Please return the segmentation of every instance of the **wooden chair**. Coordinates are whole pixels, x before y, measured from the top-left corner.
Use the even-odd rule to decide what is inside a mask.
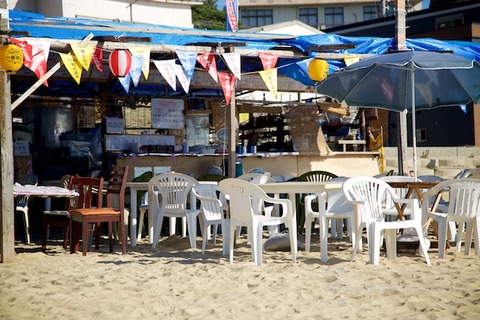
[[[79,235],[80,231],[77,226],[81,225],[82,243],[82,252],[85,257],[88,247],[88,236],[89,232],[95,232],[96,237],[95,246],[95,250],[99,248],[100,233],[101,223],[108,222],[109,250],[113,253],[113,223],[119,223],[120,238],[122,249],[122,254],[126,254],[126,240],[124,214],[125,189],[128,173],[128,166],[115,168],[111,171],[106,194],[106,207],[90,208],[84,208],[69,210],[70,216],[71,241],[70,246],[71,253],[75,253],[79,246]],[[93,223],[93,227],[88,226]]]
[[[64,237],[63,246],[67,251],[67,244],[70,237],[70,217],[69,210],[81,208],[90,208],[96,206],[102,202],[102,193],[100,192],[103,188],[104,178],[81,177],[75,176],[64,176],[61,183],[67,183],[66,188],[77,191],[79,195],[78,197],[67,199],[65,210],[52,210],[43,212],[42,241],[42,251],[46,251],[46,246],[49,230],[52,226],[64,228]]]

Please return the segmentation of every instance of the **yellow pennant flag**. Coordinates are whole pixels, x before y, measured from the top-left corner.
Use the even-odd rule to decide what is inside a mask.
[[[259,71],[260,74],[267,87],[272,94],[275,99],[277,99],[277,68],[273,68],[267,70]]]
[[[359,61],[359,56],[345,56],[344,59],[345,65],[348,66],[351,64],[355,63]]]
[[[142,72],[146,80],[148,80],[149,71],[150,65],[150,46],[129,46],[129,48],[128,49],[133,56],[139,57],[143,58]]]
[[[69,54],[60,53],[61,58],[66,68],[70,74],[79,85],[81,83],[80,82],[82,74],[82,66],[78,60],[75,55]]]
[[[86,44],[78,43],[71,43],[70,45],[72,49],[74,54],[77,58],[82,67],[88,72],[89,68],[92,58],[92,56],[95,50],[95,46]]]

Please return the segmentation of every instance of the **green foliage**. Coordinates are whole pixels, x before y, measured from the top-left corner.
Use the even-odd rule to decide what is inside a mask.
[[[194,28],[198,29],[217,30],[226,30],[226,15],[225,11],[217,9],[215,2],[215,0],[205,0],[202,6],[196,6],[192,7],[192,17]]]

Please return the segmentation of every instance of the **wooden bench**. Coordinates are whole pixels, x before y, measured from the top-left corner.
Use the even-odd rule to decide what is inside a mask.
[[[347,145],[358,146],[358,145],[362,145],[363,147],[363,151],[366,151],[366,141],[364,140],[338,140],[337,143],[343,145],[343,150],[344,152],[348,151],[346,149]]]

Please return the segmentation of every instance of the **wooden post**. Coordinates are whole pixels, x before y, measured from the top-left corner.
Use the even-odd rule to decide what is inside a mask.
[[[1,185],[0,208],[0,262],[4,263],[12,261],[15,255],[14,244],[14,210],[13,187],[13,167],[14,169],[13,154],[12,121],[11,107],[10,82],[9,77],[5,71],[0,70],[0,181]],[[6,0],[0,0],[0,28],[1,34],[7,34],[9,29],[8,20],[8,12]],[[5,36],[2,36],[0,46],[6,41]]]

